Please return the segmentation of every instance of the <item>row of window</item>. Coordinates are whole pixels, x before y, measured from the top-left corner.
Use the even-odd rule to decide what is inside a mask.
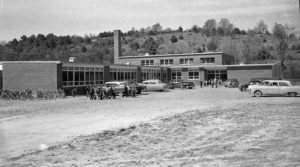
[[[160,65],[173,65],[173,59],[161,59],[160,61]]]
[[[190,65],[194,64],[194,59],[192,58],[181,58],[183,59],[179,59],[179,64],[182,65]],[[213,57],[210,57],[206,58],[200,58],[200,63],[206,64],[209,63],[215,63],[215,58]],[[160,61],[160,65],[165,66],[169,65],[173,65],[173,59],[161,59]],[[141,60],[141,65],[144,66],[154,66],[154,60]]]
[[[160,72],[160,70],[152,69],[142,69],[142,80],[156,79],[160,79],[161,70]]]
[[[82,67],[63,67],[62,77],[63,79],[63,86],[67,87],[70,86],[83,86],[94,85],[103,84],[104,82],[104,75],[103,68],[98,68]],[[111,77],[110,80],[115,81],[137,81],[137,69],[112,68],[110,68],[110,73]],[[161,79],[161,70],[159,69],[142,69],[142,78],[143,80],[154,79]],[[163,70],[162,76],[163,75],[162,81],[167,81],[167,70]]]
[[[63,71],[99,71],[103,72],[103,68],[97,67],[76,67],[68,66],[64,66],[63,69]]]
[[[154,60],[142,60],[141,63],[142,66],[153,66],[154,64]]]
[[[200,76],[199,69],[189,69],[188,74],[189,80],[199,80],[200,78]],[[172,80],[176,80],[177,81],[182,79],[182,70],[180,69],[172,69]]]
[[[110,68],[111,80],[114,81],[136,81],[137,79],[137,75],[136,77],[137,71],[136,69],[126,69],[114,68]]]
[[[66,86],[72,86],[83,85],[87,85],[102,84],[103,82],[103,72],[95,71],[83,72],[85,71],[63,71],[63,85]]]

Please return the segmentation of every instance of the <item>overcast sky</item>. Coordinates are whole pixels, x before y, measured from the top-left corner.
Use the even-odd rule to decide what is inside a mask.
[[[42,34],[54,33],[56,35],[72,35],[97,34],[104,31],[112,31],[115,29],[119,29],[123,31],[127,31],[134,27],[137,29],[159,23],[165,28],[169,27],[176,30],[180,25],[185,29],[189,28],[196,24],[202,26],[207,19],[214,18],[218,21],[222,18],[228,18],[237,27],[244,29],[253,28],[258,21],[262,19],[269,25],[269,30],[271,30],[275,22],[282,23],[288,23],[294,25],[300,30],[299,0],[0,0],[0,41],[4,40],[8,41],[23,35]]]

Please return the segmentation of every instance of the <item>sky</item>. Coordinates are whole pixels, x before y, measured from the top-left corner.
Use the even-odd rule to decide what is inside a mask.
[[[159,23],[165,28],[177,29],[180,25],[185,29],[191,28],[194,24],[202,27],[206,20],[213,18],[218,21],[222,18],[227,18],[237,27],[247,30],[254,27],[259,20],[264,20],[269,27],[270,32],[275,22],[283,24],[287,24],[294,25],[300,31],[300,23],[299,0],[0,0],[0,41],[9,41],[15,38],[18,39],[23,35],[29,36],[32,35],[53,33],[56,35],[78,35],[83,36],[86,34],[98,34],[104,31],[111,31],[118,29],[125,32],[135,27],[135,29],[145,28],[154,24]]]

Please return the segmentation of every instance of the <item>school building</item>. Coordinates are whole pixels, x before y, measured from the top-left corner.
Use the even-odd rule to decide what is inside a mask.
[[[74,88],[84,92],[85,87],[93,85],[100,85],[109,81],[123,81],[127,80],[139,82],[149,79],[159,79],[166,83],[172,80],[181,80],[194,82],[197,85],[201,79],[203,81],[215,78],[223,80],[236,78],[242,83],[248,82],[252,78],[272,78],[277,79],[279,76],[279,69],[277,64],[250,64],[240,65],[234,64],[234,58],[221,52],[192,53],[178,54],[155,55],[135,56],[121,56],[121,45],[120,38],[122,33],[118,30],[114,30],[114,64],[109,65],[97,64],[71,63],[63,63],[59,61],[4,61],[0,62],[0,89],[7,90],[22,90],[26,89],[37,90],[54,90],[62,88],[68,91]]]

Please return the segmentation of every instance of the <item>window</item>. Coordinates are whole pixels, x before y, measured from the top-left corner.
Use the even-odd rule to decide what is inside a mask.
[[[215,58],[213,57],[210,57],[206,58],[200,58],[200,63],[215,63]]]
[[[193,64],[193,58],[187,58],[183,59],[180,59],[180,65],[188,65]]]
[[[274,83],[270,83],[270,86],[278,86],[278,83],[276,82],[272,82]]]
[[[173,59],[164,59],[160,60],[160,65],[172,65],[173,63]]]
[[[283,82],[279,82],[279,85],[282,86],[289,86],[287,83]]]
[[[181,73],[181,69],[172,69],[172,80],[179,81],[177,80],[181,80],[181,75],[182,77]]]
[[[142,66],[153,66],[154,64],[154,60],[142,60],[141,63]]]
[[[197,69],[189,69],[189,79],[192,80],[198,80],[199,78],[199,70]]]

